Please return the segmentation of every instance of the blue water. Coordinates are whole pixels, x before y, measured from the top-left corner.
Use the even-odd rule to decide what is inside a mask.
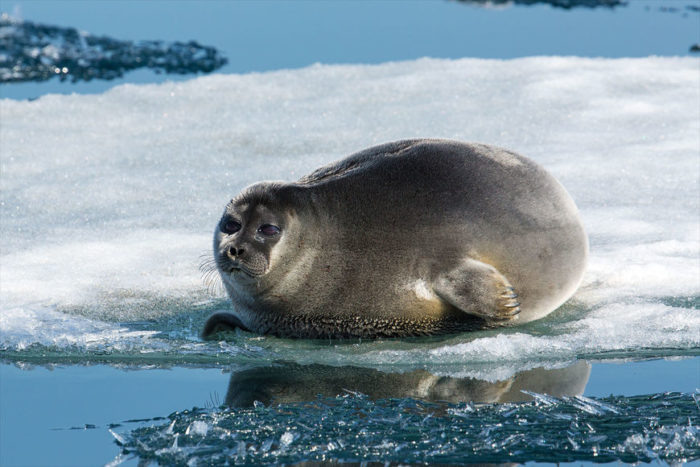
[[[147,427],[167,427],[175,417],[186,424],[200,419],[210,423],[216,419],[216,407],[224,403],[233,367],[211,368],[178,367],[155,369],[127,365],[120,367],[97,365],[20,367],[3,363],[0,367],[0,412],[0,431],[3,435],[3,448],[0,452],[0,465],[93,465],[105,463],[122,452],[110,430],[119,436],[152,441],[154,430]],[[624,404],[630,401],[628,396],[672,392],[693,394],[700,385],[700,357],[673,360],[655,360],[634,362],[594,363],[583,395],[617,407],[625,414]],[[278,438],[295,422],[288,411],[269,408],[251,412],[247,406],[237,409],[247,417],[264,419]],[[324,412],[307,409],[305,417],[320,423],[324,420],[349,420],[346,415]],[[400,418],[402,411],[396,409],[403,399],[390,400],[381,399],[378,403],[382,410]],[[531,406],[513,407],[509,410],[523,411],[522,416],[552,418],[552,412],[538,412]],[[610,419],[611,413],[591,413],[578,410],[588,423],[602,423]],[[662,416],[663,409],[636,404],[637,416]],[[460,404],[448,406],[425,402],[426,410],[438,414],[446,408],[460,409]],[[700,419],[700,412],[690,410],[691,425],[696,427]],[[181,412],[195,407],[208,410],[197,416]],[[452,421],[464,419],[463,411],[453,411]],[[334,404],[334,393],[321,394],[328,403]],[[219,418],[234,417],[236,413],[224,410]],[[353,403],[353,411],[363,404],[361,395]],[[493,455],[499,452],[480,450],[479,456]],[[432,451],[440,447],[440,439],[431,444]],[[564,404],[557,409],[565,413],[571,406]],[[173,443],[171,436],[162,438],[162,443]],[[536,425],[541,429],[547,428],[542,419]],[[696,444],[693,453],[700,456],[700,446]],[[351,432],[341,436],[341,442],[346,441]],[[265,425],[255,423],[256,430],[264,429]],[[546,455],[540,452],[539,460],[547,460]],[[523,449],[536,449],[528,443]],[[498,409],[486,407],[481,410],[494,411]],[[281,423],[274,427],[275,417]],[[398,438],[407,433],[394,433]],[[317,403],[318,399],[312,396],[311,402]],[[414,462],[422,459],[414,454]],[[309,421],[297,420],[303,425]],[[31,449],[36,445],[42,449]]]
[[[544,55],[606,57],[685,56],[693,44],[700,43],[698,23],[699,12],[688,8],[698,4],[692,0],[632,0],[621,7],[567,10],[544,4],[515,7],[484,8],[454,1],[421,1],[399,2],[390,0],[365,2],[343,1],[265,2],[243,1],[157,1],[139,2],[104,0],[88,7],[80,0],[10,0],[3,2],[2,11],[36,22],[76,28],[93,34],[128,40],[194,41],[217,48],[229,61],[220,73],[240,73],[302,67],[317,63],[379,63],[425,57],[442,58],[509,58]],[[95,81],[73,85],[65,83],[26,83],[0,87],[2,97],[33,98],[46,93],[96,93],[125,82],[138,83],[187,79],[179,76],[161,75],[141,70],[115,81]]]
[[[147,312],[139,308],[130,313],[128,302],[141,297],[108,297],[93,308],[81,304],[50,310],[26,306],[29,328],[0,335],[0,465],[100,465],[115,459],[131,466],[143,461],[204,465],[229,459],[242,463],[299,462],[309,460],[424,462],[573,462],[577,465],[611,461],[664,463],[700,460],[699,427],[700,349],[691,331],[678,322],[652,324],[659,332],[607,347],[599,335],[586,336],[609,317],[577,302],[535,325],[505,333],[501,341],[494,332],[432,340],[328,343],[293,341],[244,335],[229,343],[202,343],[196,335],[211,308],[228,306],[218,302],[181,309],[182,303],[146,303],[171,315],[141,319]],[[503,59],[539,55],[609,57],[684,56],[699,39],[698,12],[685,8],[698,2],[679,0],[672,11],[662,11],[669,1],[633,1],[619,8],[561,10],[542,4],[528,7],[482,8],[456,2],[245,2],[9,1],[0,8],[32,21],[77,28],[120,39],[182,41],[193,40],[218,48],[229,60],[219,73],[243,73],[301,67],[316,63],[374,63],[430,57],[479,57]],[[100,93],[122,83],[155,83],[188,78],[139,70],[117,80],[70,84],[56,81],[1,85],[0,95],[16,99],[34,98],[50,93]],[[679,320],[698,311],[698,298],[651,292],[643,316],[653,318],[654,310]],[[595,248],[608,247],[604,221],[599,222]],[[481,346],[509,345],[506,359]],[[625,329],[606,329],[603,336],[626,336]],[[631,311],[617,303],[613,305],[622,315]],[[68,247],[67,257],[81,253]],[[4,164],[9,156],[0,149]]]

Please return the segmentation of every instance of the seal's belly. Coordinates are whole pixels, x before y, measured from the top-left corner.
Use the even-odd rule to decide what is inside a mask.
[[[326,302],[322,308],[307,312],[303,312],[303,306],[278,308],[275,312],[271,309],[259,309],[244,314],[252,319],[247,325],[255,332],[283,337],[324,338],[358,338],[403,337],[437,335],[479,329],[485,324],[480,320],[465,314],[438,298],[423,280],[413,282],[398,290],[392,301],[387,301],[389,294],[385,293],[383,298],[365,296],[365,300],[342,300]]]

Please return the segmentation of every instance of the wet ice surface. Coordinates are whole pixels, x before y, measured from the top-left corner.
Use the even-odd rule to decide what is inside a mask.
[[[252,408],[234,410],[226,408],[185,410],[124,434],[112,431],[124,457],[134,455],[143,460],[155,460],[162,464],[283,463],[287,462],[337,460],[347,462],[369,461],[419,463],[504,462],[546,461],[551,462],[568,462],[584,460],[599,462],[621,461],[630,463],[655,461],[683,462],[700,457],[700,436],[698,404],[700,393],[690,394],[669,393],[641,396],[592,399],[580,396],[559,398],[533,393],[534,401],[517,404],[439,404],[410,399],[372,401],[361,395],[353,394],[269,407],[259,404]]]
[[[340,361],[347,353],[369,365],[390,361],[417,362],[501,361],[584,356],[601,353],[694,348],[700,343],[698,239],[698,79],[696,58],[592,59],[551,57],[510,60],[421,60],[373,66],[320,66],[261,74],[208,76],[181,83],[119,86],[101,95],[45,96],[34,102],[2,101],[2,243],[0,349],[31,354],[37,346],[72,353],[133,352],[139,354],[194,352],[212,355],[220,350],[216,344],[201,344],[197,336],[206,314],[229,304],[202,281],[198,267],[203,255],[210,255],[211,234],[226,201],[246,185],[261,179],[295,179],[324,163],[378,142],[420,136],[475,140],[512,148],[536,160],[561,180],[581,210],[591,241],[590,265],[581,288],[570,303],[546,321],[505,333],[466,335],[423,347],[367,345],[356,354],[341,345]],[[333,360],[336,354],[301,346],[299,358]],[[298,348],[277,340],[263,341],[260,347],[287,352]]]
[[[29,21],[15,20],[4,13],[0,18],[0,83],[31,81],[42,81],[57,77],[62,80],[69,79],[73,82],[96,79],[113,79],[121,77],[128,71],[144,67],[160,72],[183,74],[214,71],[228,62],[215,48],[201,45],[195,42],[125,41],[102,36],[95,36],[77,29],[34,23]]]
[[[339,431],[344,447],[313,425],[310,431],[292,424],[304,405],[292,399],[283,411],[274,407],[216,409],[174,414],[173,433],[165,433],[172,420],[138,430],[117,430],[130,452],[165,461],[203,455],[194,445],[210,446],[211,461],[242,450],[253,459],[283,462],[289,452],[315,452],[336,458],[382,455],[420,459],[470,451],[481,460],[539,459],[536,433],[564,459],[592,459],[594,445],[603,459],[639,460],[697,458],[697,407],[688,394],[583,402],[565,393],[556,402],[480,407],[480,415],[504,427],[521,418],[533,426],[533,438],[513,438],[505,428],[490,435],[495,447],[476,446],[478,439],[463,435],[461,423],[479,423],[459,401],[450,401],[439,416],[403,410],[445,392],[445,387],[490,388],[485,402],[512,404],[501,397],[524,370],[560,370],[576,360],[697,355],[700,348],[698,206],[700,198],[698,147],[700,89],[696,58],[594,59],[545,57],[513,60],[420,60],[372,66],[322,66],[249,75],[215,75],[178,83],[120,86],[100,95],[44,96],[34,102],[0,101],[3,123],[0,127],[2,190],[0,210],[0,359],[17,364],[100,363],[156,368],[182,364],[210,368],[252,365],[283,360],[310,368],[320,365],[337,380],[352,367],[368,373],[369,381],[405,381],[398,387],[419,387],[422,393],[397,392],[371,401],[358,396],[317,400],[312,393],[308,423],[320,424],[331,411],[340,423],[357,412],[375,414],[381,427],[399,430],[394,438],[379,439],[368,418],[356,417],[357,429],[367,428],[370,443]],[[285,340],[240,333],[227,342],[203,342],[197,337],[208,314],[230,306],[214,284],[204,284],[197,266],[211,248],[211,233],[226,202],[245,186],[260,179],[295,179],[320,165],[375,143],[424,136],[484,142],[511,148],[538,161],[561,181],[579,206],[591,240],[590,264],[581,288],[569,303],[544,320],[501,332],[489,331],[430,339],[326,342]],[[417,441],[442,424],[453,436],[429,448]],[[596,415],[582,410],[599,402],[618,408],[619,414]],[[233,435],[217,442],[219,419]],[[236,431],[236,413],[255,425]],[[614,428],[596,425],[611,417],[621,422]]]

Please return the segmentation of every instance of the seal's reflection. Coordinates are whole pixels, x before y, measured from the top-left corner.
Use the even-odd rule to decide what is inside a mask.
[[[484,403],[525,401],[533,399],[522,390],[559,397],[581,395],[589,378],[590,366],[586,361],[578,361],[568,367],[556,369],[535,368],[519,372],[508,378],[494,382],[464,377],[437,375],[425,370],[419,370],[403,373],[388,373],[374,369],[355,367],[335,367],[316,364],[310,365],[300,365],[292,363],[281,363],[277,365],[243,370],[232,374],[225,401],[226,405],[234,407],[247,407],[258,401],[265,404],[301,402],[314,400],[318,395],[332,397],[349,391],[362,393],[373,399],[396,398],[414,398],[437,402],[480,402]]]

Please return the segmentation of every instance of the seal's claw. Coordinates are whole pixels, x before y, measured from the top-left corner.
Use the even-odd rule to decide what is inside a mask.
[[[518,295],[512,286],[504,287],[505,291],[499,297],[496,303],[496,308],[493,319],[499,321],[507,321],[512,319],[522,311],[521,304],[517,299]]]
[[[484,320],[488,324],[501,325],[511,320],[521,312],[521,303],[518,299],[518,294],[508,280],[492,266],[470,259],[465,261],[457,268],[439,277],[433,285],[433,289],[439,297],[468,314],[476,316]]]

